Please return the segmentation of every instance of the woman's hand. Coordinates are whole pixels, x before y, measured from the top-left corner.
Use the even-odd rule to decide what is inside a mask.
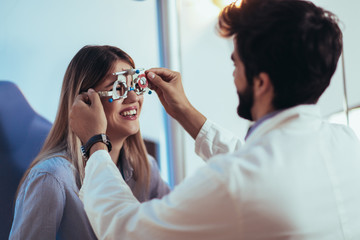
[[[88,92],[84,92],[77,96],[74,102],[70,112],[69,119],[69,123],[72,130],[80,139],[82,143],[86,143],[92,136],[103,133],[106,133],[107,126],[107,122],[103,107],[99,96],[93,89],[89,89]]]

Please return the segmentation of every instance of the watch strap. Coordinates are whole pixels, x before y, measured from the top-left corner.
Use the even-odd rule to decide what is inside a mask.
[[[95,135],[88,140],[82,147],[81,145],[81,151],[84,158],[89,158],[89,156],[90,150],[93,145],[98,142],[103,142],[107,147],[109,152],[111,151],[112,147],[111,143],[107,135],[102,133],[103,134],[99,134]]]

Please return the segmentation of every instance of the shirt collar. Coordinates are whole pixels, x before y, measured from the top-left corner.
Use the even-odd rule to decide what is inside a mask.
[[[248,130],[248,131],[245,137],[245,140],[249,137],[254,130],[265,121],[273,117],[282,111],[284,110],[277,110],[273,112],[272,112],[268,114],[267,114],[252,124]]]

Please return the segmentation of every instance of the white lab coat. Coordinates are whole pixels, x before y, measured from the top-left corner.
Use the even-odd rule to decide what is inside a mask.
[[[354,133],[345,126],[330,124],[322,120],[316,105],[302,105],[284,111],[265,121],[255,129],[244,145],[229,132],[221,130],[209,121],[205,123],[196,140],[196,151],[208,163],[193,175],[187,178],[165,197],[140,204],[133,196],[106,151],[97,151],[90,158],[86,166],[85,178],[80,194],[92,226],[99,239],[134,239],[165,240],[213,239],[280,240],[284,239],[329,240],[360,240],[360,144]]]

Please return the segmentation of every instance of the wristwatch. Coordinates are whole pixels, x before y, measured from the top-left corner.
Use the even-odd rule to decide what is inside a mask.
[[[102,134],[95,135],[88,140],[85,144],[81,146],[81,150],[82,154],[85,159],[88,159],[89,157],[90,150],[93,145],[98,142],[103,142],[107,147],[109,152],[111,151],[112,147],[111,143],[107,135],[102,133]]]

